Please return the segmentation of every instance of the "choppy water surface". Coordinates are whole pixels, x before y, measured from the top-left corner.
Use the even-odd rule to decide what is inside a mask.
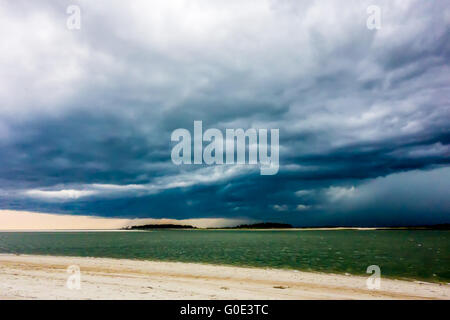
[[[450,282],[450,231],[358,231],[348,230],[326,231],[292,231],[190,230],[159,230],[161,231],[123,232],[0,232],[0,253],[12,253],[102,257],[209,263],[216,264],[295,269],[299,270],[359,274],[365,274],[368,265],[377,265],[381,267],[382,276]]]

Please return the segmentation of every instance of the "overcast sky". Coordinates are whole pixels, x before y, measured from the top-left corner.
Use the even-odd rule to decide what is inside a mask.
[[[446,1],[291,1],[287,0],[221,1],[44,1],[0,0],[0,209],[122,218],[169,218],[174,219],[233,218],[292,223],[301,226],[326,225],[392,225],[450,223],[450,3]],[[236,166],[174,165],[171,160],[171,132],[179,127],[193,131],[193,120],[202,120],[204,128],[278,128],[280,132],[280,170],[276,176],[261,176],[257,166]],[[381,7],[381,30],[369,30],[366,25],[368,5]],[[66,25],[68,6],[74,4],[81,8],[81,29],[69,30]]]

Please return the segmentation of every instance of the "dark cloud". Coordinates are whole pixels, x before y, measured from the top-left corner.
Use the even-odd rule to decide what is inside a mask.
[[[167,3],[138,1],[131,6],[122,2],[79,1],[82,14],[81,31],[68,31],[65,26],[67,1],[9,2],[0,4],[0,25],[4,47],[0,54],[0,156],[0,209],[8,209],[108,216],[170,218],[235,217],[290,222],[303,225],[388,224],[420,224],[449,222],[450,206],[444,191],[449,189],[442,180],[449,175],[450,151],[450,87],[448,62],[450,58],[450,7],[444,2],[351,1],[343,7],[334,1],[284,1],[229,1],[226,5],[205,1],[189,6],[177,1]],[[175,166],[170,159],[172,131],[181,127],[192,131],[194,120],[202,120],[205,128],[280,128],[280,172],[274,176],[260,176],[258,168],[230,166]],[[366,28],[366,7],[374,4],[382,7],[382,29],[374,32]]]

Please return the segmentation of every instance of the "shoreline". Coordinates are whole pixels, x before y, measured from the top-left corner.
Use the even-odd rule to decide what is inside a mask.
[[[16,256],[20,257],[33,256],[38,257],[61,258],[99,259],[126,261],[134,261],[154,263],[171,263],[193,265],[197,265],[217,267],[226,267],[242,269],[246,269],[282,271],[298,273],[305,273],[313,275],[356,277],[367,279],[371,274],[359,273],[353,273],[334,271],[328,271],[304,270],[286,267],[261,266],[257,266],[249,264],[242,264],[244,265],[221,263],[205,262],[201,261],[197,262],[188,261],[166,260],[163,259],[159,260],[157,258],[153,259],[139,258],[118,258],[106,256],[103,257],[99,256],[85,256],[69,255],[65,256],[49,254],[33,253],[16,253],[0,252],[0,267],[2,262],[1,257],[4,256]],[[391,275],[382,275],[383,279],[394,281],[411,282],[425,284],[448,285],[450,288],[450,282],[443,280],[437,280],[433,281],[432,279],[411,278]]]
[[[159,228],[137,229],[122,228],[116,229],[0,229],[0,233],[28,232],[133,232],[156,231],[172,230],[195,231],[343,231],[347,230],[356,231],[426,231],[450,231],[449,229],[445,229],[421,227],[304,227],[282,228],[201,228],[195,227],[193,228]]]
[[[150,261],[123,259],[78,257],[33,255],[0,254],[0,298],[5,299],[171,299],[177,300],[194,299],[210,299],[227,300],[254,299],[269,300],[288,299],[450,299],[450,285],[417,281],[396,280],[382,277],[380,290],[368,290],[366,284],[367,277],[362,276],[307,272],[283,269],[255,268],[176,262]],[[70,274],[66,272],[70,265],[78,265],[81,271],[81,290],[69,290],[65,285]]]

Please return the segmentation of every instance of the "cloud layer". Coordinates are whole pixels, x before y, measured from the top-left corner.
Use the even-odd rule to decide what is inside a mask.
[[[361,224],[421,224],[449,222],[448,190],[450,154],[450,6],[444,1],[348,1],[344,6],[336,1],[206,1],[133,1],[133,5],[120,1],[75,1],[81,10],[81,30],[66,29],[67,7],[72,1],[0,2],[1,51],[0,59],[0,209],[123,217],[162,218],[244,218],[290,222],[298,225]],[[177,128],[192,130],[193,120],[202,120],[205,128],[280,128],[280,172],[275,176],[260,176],[258,168],[251,166],[175,166],[170,160],[170,133]],[[367,30],[368,5],[377,5],[382,9],[381,30]]]

